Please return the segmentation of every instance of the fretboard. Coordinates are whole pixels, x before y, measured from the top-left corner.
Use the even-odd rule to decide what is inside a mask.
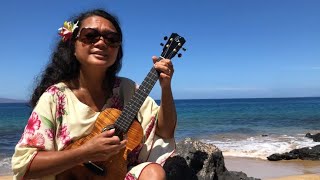
[[[153,67],[147,75],[146,77],[141,84],[138,89],[130,100],[125,106],[120,116],[115,123],[115,127],[116,127],[121,131],[124,133],[128,131],[132,123],[140,108],[151,91],[155,84],[159,78],[159,74],[154,67]],[[163,58],[159,57],[158,61]]]

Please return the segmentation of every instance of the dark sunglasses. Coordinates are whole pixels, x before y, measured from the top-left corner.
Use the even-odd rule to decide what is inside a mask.
[[[120,34],[116,32],[112,32],[108,31],[101,33],[97,30],[92,28],[82,28],[77,36],[77,39],[82,42],[86,44],[93,44],[97,42],[103,37],[103,40],[108,46],[116,48],[120,46],[121,44],[121,36]]]

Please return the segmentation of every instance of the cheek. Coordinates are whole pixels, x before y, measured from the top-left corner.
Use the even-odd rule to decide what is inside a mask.
[[[112,55],[114,59],[118,59],[117,58],[119,52],[119,49],[115,49],[112,51]]]
[[[80,61],[82,61],[82,60],[87,58],[88,54],[86,49],[82,47],[80,46],[82,45],[76,44],[75,46],[75,50],[74,54],[76,58]]]

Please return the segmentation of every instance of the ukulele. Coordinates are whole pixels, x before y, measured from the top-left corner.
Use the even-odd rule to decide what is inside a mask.
[[[140,108],[159,78],[159,72],[153,67],[148,74],[133,96],[125,106],[122,111],[112,108],[108,108],[102,111],[98,116],[95,122],[94,127],[91,133],[85,137],[81,138],[67,146],[64,150],[77,148],[95,136],[106,130],[115,129],[115,136],[118,136],[121,141],[125,135],[127,139],[126,147],[117,154],[111,157],[106,161],[91,162],[91,161],[78,165],[61,173],[56,176],[56,179],[84,179],[123,180],[127,172],[127,155],[141,143],[143,136],[143,130],[139,122],[135,118]],[[182,48],[183,44],[186,42],[184,38],[180,36],[176,33],[172,33],[169,39],[166,37],[163,39],[168,40],[165,44],[161,43],[163,50],[161,55],[158,59],[158,61],[164,58],[169,59],[173,58],[181,48],[185,51],[185,48]],[[181,57],[180,52],[177,57]]]

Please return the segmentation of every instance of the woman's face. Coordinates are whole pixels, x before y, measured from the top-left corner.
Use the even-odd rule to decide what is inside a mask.
[[[115,63],[119,49],[120,48],[116,46],[110,46],[104,37],[100,37],[100,38],[97,42],[91,43],[86,42],[83,38],[92,37],[92,32],[84,36],[79,36],[79,34],[75,44],[75,55],[80,63],[82,67],[87,67],[102,68],[107,69]],[[106,19],[99,16],[92,16],[83,20],[82,24],[79,31],[80,34],[83,28],[89,28],[94,29],[93,32],[102,34],[107,34],[111,32],[117,32],[116,29],[110,21]],[[94,30],[98,30],[96,32]]]

